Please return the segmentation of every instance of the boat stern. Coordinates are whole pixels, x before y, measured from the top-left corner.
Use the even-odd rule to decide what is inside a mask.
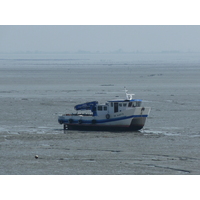
[[[58,116],[58,123],[60,124],[64,124],[65,119],[64,116]]]

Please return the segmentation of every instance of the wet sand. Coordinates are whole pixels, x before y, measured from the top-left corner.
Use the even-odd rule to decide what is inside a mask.
[[[140,132],[123,133],[101,132],[76,132],[59,130],[60,133],[56,134],[8,134],[0,136],[1,147],[0,170],[0,174],[48,174],[75,175],[79,174],[94,175],[124,175],[171,174],[200,174],[199,142],[199,138],[191,137],[168,136],[160,134],[155,134]],[[38,154],[38,160],[34,157]]]

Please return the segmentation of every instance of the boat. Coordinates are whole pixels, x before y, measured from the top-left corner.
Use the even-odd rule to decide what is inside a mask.
[[[145,124],[146,119],[150,113],[151,107],[141,107],[142,101],[141,99],[133,99],[134,94],[129,94],[127,89],[125,87],[125,99],[118,99],[110,100],[103,104],[101,104],[97,101],[86,102],[86,103],[76,105],[74,108],[76,111],[76,113],[68,114],[64,114],[58,117],[58,122],[63,125],[64,130],[68,129],[69,130],[94,130],[99,131],[97,130],[106,131],[137,131],[143,128]]]

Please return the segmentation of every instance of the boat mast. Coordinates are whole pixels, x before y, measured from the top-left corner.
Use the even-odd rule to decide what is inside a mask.
[[[125,88],[127,87],[124,87],[125,92],[126,96],[127,101],[128,100],[132,100],[134,95],[136,94],[130,94],[126,93],[129,91]]]

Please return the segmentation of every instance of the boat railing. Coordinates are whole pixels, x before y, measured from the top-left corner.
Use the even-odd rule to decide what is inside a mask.
[[[91,114],[89,113],[80,113],[82,114],[76,113],[72,113],[70,114],[65,114],[62,116],[93,116],[92,112]]]

